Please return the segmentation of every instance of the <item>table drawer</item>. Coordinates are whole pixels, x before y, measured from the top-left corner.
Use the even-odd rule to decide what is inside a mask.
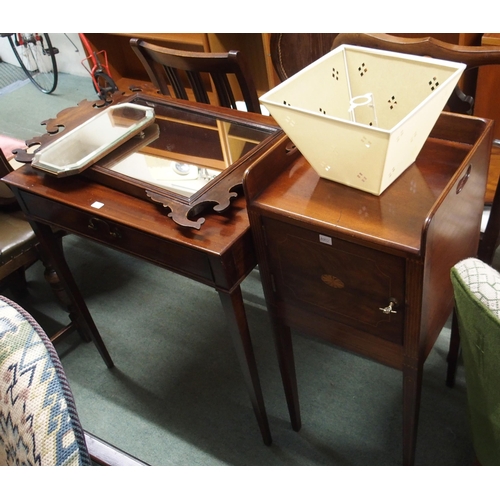
[[[405,263],[404,259],[372,249],[353,244],[323,233],[305,229],[268,218],[263,218],[263,226],[266,237],[270,272],[276,301],[287,303],[311,313],[320,315],[351,326],[357,329],[395,343],[402,344],[403,338],[405,291]],[[394,312],[382,311],[389,305],[391,300],[396,303]]]
[[[25,192],[21,192],[22,199],[35,220],[57,226],[69,232],[88,237],[114,248],[150,261],[156,264],[207,284],[212,285],[214,280],[209,261],[206,255],[200,252],[150,234],[145,233],[125,225],[117,224],[99,215],[95,215],[69,207],[63,204],[52,201],[48,202],[38,196]]]

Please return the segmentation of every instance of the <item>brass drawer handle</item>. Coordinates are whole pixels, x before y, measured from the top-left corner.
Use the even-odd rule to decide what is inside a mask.
[[[397,299],[391,298],[388,300],[390,301],[388,306],[379,308],[384,314],[396,314],[397,312],[398,311],[394,310],[397,306],[398,304],[396,300]]]
[[[99,231],[99,226],[103,226],[107,231],[109,235],[110,236],[115,239],[117,239],[121,238],[121,236],[117,229],[112,230],[107,222],[103,220],[96,217],[93,217],[89,219],[88,228],[93,230],[95,231]]]

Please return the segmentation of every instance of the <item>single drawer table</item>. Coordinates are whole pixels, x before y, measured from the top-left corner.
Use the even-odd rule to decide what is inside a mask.
[[[269,117],[203,105],[182,103],[163,97],[135,94],[115,97],[115,104],[123,101],[154,107],[156,119],[155,138],[151,143],[143,133],[138,139],[139,153],[156,160],[173,161],[182,174],[194,165],[204,171],[207,184],[192,193],[184,190],[186,182],[180,191],[152,186],[149,179],[131,179],[121,170],[115,172],[116,166],[129,161],[137,151],[133,139],[88,169],[76,175],[58,177],[35,169],[29,162],[3,179],[14,191],[21,206],[32,225],[44,251],[69,296],[76,322],[95,342],[108,366],[113,366],[113,362],[99,334],[65,259],[60,241],[55,235],[54,228],[86,238],[145,260],[216,289],[219,295],[263,440],[267,445],[272,442],[244,306],[240,284],[257,263],[241,186],[244,169],[262,157],[270,169],[274,164],[289,161],[285,146],[286,136]],[[99,105],[84,101],[76,107],[64,110],[46,123],[48,134],[32,141],[45,147],[62,135],[57,130],[64,124],[63,133],[70,131],[99,111]],[[30,161],[30,154],[19,152],[17,158],[26,162]],[[223,170],[215,180],[211,178],[214,168]]]

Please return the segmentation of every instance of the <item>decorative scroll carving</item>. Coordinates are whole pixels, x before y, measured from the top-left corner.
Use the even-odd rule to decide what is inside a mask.
[[[100,100],[94,101],[83,100],[78,103],[76,107],[67,108],[59,112],[55,118],[46,119],[40,123],[46,126],[47,133],[25,141],[27,149],[18,149],[13,151],[16,156],[16,161],[23,163],[31,163],[34,155],[39,148],[34,147],[38,145],[44,147],[82,123],[82,116],[88,119],[103,110],[102,108],[119,101],[124,94],[117,91],[109,101]]]

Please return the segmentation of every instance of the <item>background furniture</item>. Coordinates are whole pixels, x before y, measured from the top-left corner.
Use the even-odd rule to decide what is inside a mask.
[[[493,146],[490,161],[490,169],[486,197],[486,202],[491,204],[500,176],[500,100],[498,97],[498,87],[500,80],[500,64],[497,60],[497,64],[485,65],[479,67],[478,71],[474,110],[476,116],[488,118],[495,120]],[[481,43],[485,50],[490,50],[494,52],[500,51],[500,34],[496,33],[487,33],[482,36]]]
[[[475,255],[485,190],[492,129],[492,122],[450,114],[442,114],[417,159],[382,195],[377,197],[319,177],[302,156],[278,174],[266,172],[257,164],[247,171],[244,184],[248,210],[268,309],[272,322],[282,378],[293,429],[300,430],[301,422],[291,334],[292,330],[332,343],[402,371],[403,377],[403,464],[412,464],[414,460],[423,368],[426,359],[453,308],[453,294],[448,271],[459,259]]]
[[[260,113],[260,106],[252,76],[248,71],[242,54],[236,50],[223,53],[205,53],[176,50],[149,43],[139,39],[133,38],[130,43],[133,50],[146,69],[150,79],[161,94],[174,96],[179,99],[188,100],[188,91],[193,93],[196,101],[211,104],[208,91],[213,83],[216,98],[212,104],[235,109],[238,98],[234,95],[242,96],[248,112]],[[233,90],[233,86],[238,88]]]
[[[329,33],[325,34],[317,33],[272,33],[269,39],[271,60],[278,76],[281,82],[285,80],[321,57],[331,50],[334,40],[337,35],[336,33]]]
[[[479,462],[486,466],[500,466],[500,378],[499,374],[500,344],[500,274],[481,260],[470,258],[456,264],[451,271],[451,279],[453,284],[456,308],[465,369],[467,396],[474,448]]]
[[[132,86],[142,87],[144,83],[149,81],[148,75],[138,60],[134,58],[129,43],[130,38],[140,38],[148,42],[176,49],[205,52],[226,52],[234,49],[242,52],[247,62],[249,70],[254,80],[258,95],[261,95],[281,81],[272,60],[271,34],[267,33],[85,33],[94,50],[106,50],[113,78],[120,90],[127,90]],[[286,43],[291,43],[294,48],[289,51],[291,64],[296,65],[296,61],[312,62],[315,56],[325,50],[329,50],[326,38],[332,34],[286,34]],[[432,33],[432,37],[451,43],[465,45],[481,45],[481,34],[473,33]],[[429,34],[411,33],[403,36],[416,37],[429,36]],[[297,54],[293,57],[293,49]],[[324,41],[317,41],[322,37]]]
[[[0,183],[0,281],[4,286],[9,285],[19,291],[23,290],[26,285],[24,271],[31,265],[39,259],[38,241],[30,225],[26,220],[16,201],[14,194],[5,184]],[[12,169],[2,149],[0,149],[0,178],[9,173]]]

